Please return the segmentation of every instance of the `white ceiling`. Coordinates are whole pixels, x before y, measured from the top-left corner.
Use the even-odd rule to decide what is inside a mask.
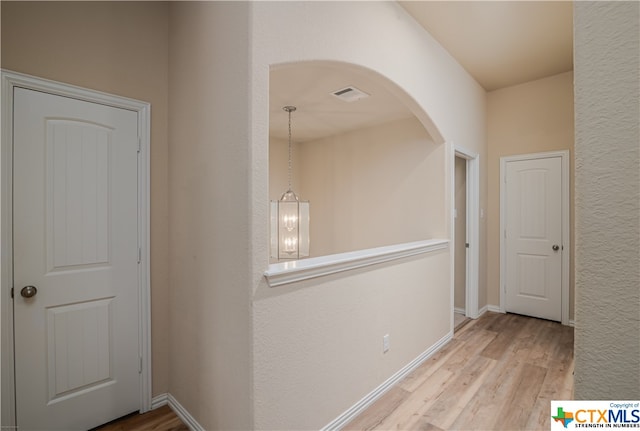
[[[270,136],[287,140],[288,132],[288,115],[282,108],[288,105],[293,105],[298,108],[292,115],[292,141],[297,142],[304,142],[363,128],[390,121],[411,116],[411,112],[388,90],[381,78],[364,70],[321,62],[309,62],[280,67],[270,71]],[[354,86],[371,96],[354,102],[342,101],[331,94],[348,86]]]
[[[488,91],[514,85],[572,70],[573,20],[572,2],[568,1],[399,1],[401,5]],[[410,112],[387,88],[380,78],[363,70],[338,67],[329,63],[305,63],[272,69],[270,77],[270,136],[287,139],[287,113],[281,109],[286,105],[296,105],[299,109],[292,114],[292,133],[294,142],[304,142],[410,116]],[[346,103],[329,94],[350,85],[370,94],[372,97],[351,103]]]

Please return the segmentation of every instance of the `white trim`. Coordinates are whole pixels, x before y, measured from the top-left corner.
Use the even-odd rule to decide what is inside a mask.
[[[151,409],[154,410],[165,405],[169,405],[169,406],[189,429],[195,431],[205,430],[186,409],[169,393],[164,393],[154,397],[151,401]]]
[[[428,359],[439,350],[453,338],[453,332],[451,331],[412,361],[393,375],[383,383],[335,419],[321,429],[320,431],[339,430],[350,422],[354,418],[365,410],[396,384]]]
[[[504,185],[506,173],[506,162],[518,161],[560,157],[562,166],[561,180],[562,204],[562,250],[561,313],[561,323],[569,326],[569,266],[571,253],[570,230],[570,202],[569,195],[570,191],[569,160],[569,150],[557,151],[502,157],[500,159],[500,277],[500,312],[506,313],[505,294],[506,284],[506,247],[504,235],[506,219],[506,191]]]
[[[492,305],[487,305],[482,309],[484,310],[483,313],[486,311],[492,312],[505,314],[505,312],[500,306]]]
[[[464,316],[465,312],[465,309],[463,308],[458,307],[454,307],[454,313],[463,314]]]
[[[466,175],[467,181],[466,199],[467,241],[470,245],[467,249],[467,266],[466,283],[465,306],[465,316],[475,319],[481,315],[478,309],[479,283],[479,251],[480,247],[479,238],[480,214],[479,204],[480,198],[480,155],[474,152],[468,150],[460,146],[454,145],[455,152],[452,162],[453,175],[455,175],[455,156],[465,158],[467,170]],[[451,195],[452,205],[455,205],[455,187],[452,187]],[[452,227],[455,222],[452,210],[451,219]],[[452,232],[452,244],[455,246]],[[452,253],[455,256],[455,247]]]
[[[13,318],[10,294],[12,283],[12,244],[10,239],[12,235],[12,165],[13,88],[18,87],[25,88],[138,112],[138,131],[141,147],[139,159],[139,212],[138,216],[139,230],[139,245],[142,251],[139,270],[140,314],[139,326],[140,336],[140,354],[142,361],[140,396],[140,411],[145,412],[151,408],[151,385],[152,381],[151,358],[150,272],[149,252],[150,242],[149,204],[150,194],[149,174],[150,122],[150,104],[145,102],[109,94],[6,70],[1,70],[2,88],[2,119],[0,189],[1,217],[0,231],[2,258],[0,265],[0,324],[2,328],[2,383],[1,388],[2,410],[2,426],[15,426],[15,396],[13,362]]]
[[[562,318],[561,323],[564,325],[569,325],[570,297],[569,293],[570,287],[570,261],[572,249],[570,239],[570,166],[569,151],[567,150],[562,152],[562,182],[563,218],[562,222],[563,232],[562,255],[563,253],[562,270]]]
[[[11,295],[13,272],[12,252],[13,248],[12,221],[12,180],[13,176],[12,155],[12,146],[13,86],[2,74],[2,87],[0,91],[2,105],[0,129],[2,133],[0,147],[0,246],[1,250],[0,273],[0,323],[2,336],[0,349],[1,355],[0,363],[1,367],[0,373],[1,427],[15,427],[16,423],[15,412],[15,390],[13,345],[13,311]]]
[[[478,314],[478,318],[479,318],[483,315],[488,311],[488,306],[486,305],[479,309]]]
[[[571,327],[575,327],[575,321],[573,320],[569,320],[569,326]]]
[[[391,261],[447,248],[449,241],[445,239],[430,239],[432,240],[419,241],[350,252],[286,262],[271,264],[264,275],[270,287],[280,286],[327,275]]]
[[[168,393],[163,393],[152,398],[151,403],[151,410],[154,410],[158,408],[168,404]]]
[[[182,421],[186,425],[188,426],[191,431],[206,431],[185,408],[170,394],[167,394],[168,403],[170,407]]]
[[[448,210],[449,218],[448,233],[451,243],[449,255],[449,283],[450,301],[449,306],[452,311],[455,303],[455,246],[456,242],[455,235],[455,149],[453,143],[447,142],[445,148],[445,157],[444,161],[445,165],[449,164],[449,174],[445,181],[444,197],[449,196],[449,206]],[[449,325],[450,331],[455,331],[455,319],[454,312],[450,312],[450,323]]]

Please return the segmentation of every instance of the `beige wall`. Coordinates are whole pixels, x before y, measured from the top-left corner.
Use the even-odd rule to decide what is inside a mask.
[[[253,318],[253,407],[255,429],[318,429],[323,427],[451,331],[451,256],[448,250],[413,259],[375,266],[276,288],[267,287],[263,274],[268,265],[269,153],[268,122],[269,69],[275,65],[317,60],[336,62],[378,75],[386,80],[390,90],[411,110],[431,136],[442,156],[441,203],[439,220],[444,220],[444,235],[450,236],[452,162],[451,142],[478,153],[486,161],[486,93],[396,2],[256,2],[251,4],[251,126],[251,155]],[[384,356],[381,352],[381,340],[386,330],[391,336],[391,350]],[[485,201],[486,186],[481,184],[481,206]]]
[[[170,298],[171,340],[169,378],[169,391],[205,430],[253,429],[251,371],[252,357],[251,340],[251,267],[249,259],[252,240],[249,174],[252,168],[249,69],[249,2],[171,2],[170,7],[170,52],[169,81],[171,106],[169,111],[170,242]]]
[[[205,429],[320,428],[448,333],[451,283],[449,268],[452,261],[448,251],[275,290],[267,288],[262,274],[268,265],[269,144],[268,139],[268,75],[270,66],[294,61],[325,60],[351,63],[385,76],[435,140],[442,155],[452,156],[445,141],[479,153],[483,164],[486,159],[486,96],[484,90],[395,2],[154,2],[54,3],[2,2],[2,67],[152,102],[152,111],[152,251],[154,395],[168,390]],[[450,227],[451,163],[443,165],[441,219],[447,235]],[[391,334],[391,352],[385,356],[379,353],[383,330]],[[484,208],[487,194],[485,171],[481,165],[480,205]],[[486,236],[481,226],[481,251]],[[481,270],[481,305],[484,278]]]
[[[288,141],[275,138],[270,138],[269,143],[269,196],[270,200],[278,200],[288,188]],[[302,176],[300,154],[300,145],[292,141],[292,173],[291,184],[292,188],[299,198],[307,199],[301,187],[301,178]]]
[[[466,241],[466,202],[467,196],[466,189],[467,185],[466,180],[466,160],[456,156],[455,163],[455,207],[457,215],[455,221],[455,252],[454,275],[454,307],[458,308],[465,309],[466,305],[466,249],[465,245]]]
[[[570,150],[570,232],[572,244],[574,240],[573,169],[574,128],[573,123],[573,72],[565,73],[488,93],[488,183],[487,272],[487,282],[488,304],[499,306],[500,302],[499,284],[500,280],[500,184],[500,157],[558,150]],[[570,266],[570,319],[574,318],[574,254],[572,252]]]
[[[165,393],[168,389],[168,235],[167,117],[168,107],[168,4],[156,2],[5,2],[1,2],[2,16],[2,41],[1,64],[2,68],[141,100],[151,103],[151,252],[151,265],[153,394]]]
[[[450,291],[442,286],[449,285],[449,273],[445,269],[449,264],[449,254],[446,250],[385,265],[377,265],[366,270],[355,270],[340,276],[322,277],[289,287],[274,289],[277,296],[254,301],[254,320],[263,323],[254,327],[256,350],[255,396],[257,429],[284,430],[317,430],[326,425],[446,335],[450,329]],[[390,350],[383,354],[382,337],[389,333]]]
[[[310,201],[312,206],[311,242],[311,256],[319,256],[433,238],[447,237],[444,207],[445,173],[444,145],[435,145],[422,125],[414,117],[301,144],[300,153],[302,198]]]
[[[574,2],[575,117],[576,137],[576,269],[575,398],[580,400],[617,399],[640,400],[640,104],[640,20],[640,4],[636,2]]]

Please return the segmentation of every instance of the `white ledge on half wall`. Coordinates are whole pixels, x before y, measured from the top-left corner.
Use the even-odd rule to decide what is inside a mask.
[[[449,240],[445,239],[430,239],[419,241],[399,244],[330,255],[299,260],[270,264],[264,275],[270,287],[275,287],[358,268],[373,265],[448,248]]]

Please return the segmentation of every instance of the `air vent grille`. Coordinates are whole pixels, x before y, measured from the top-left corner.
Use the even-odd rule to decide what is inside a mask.
[[[353,86],[350,86],[343,88],[333,92],[331,94],[341,100],[348,102],[352,102],[366,98],[371,96],[370,95],[359,89]]]

